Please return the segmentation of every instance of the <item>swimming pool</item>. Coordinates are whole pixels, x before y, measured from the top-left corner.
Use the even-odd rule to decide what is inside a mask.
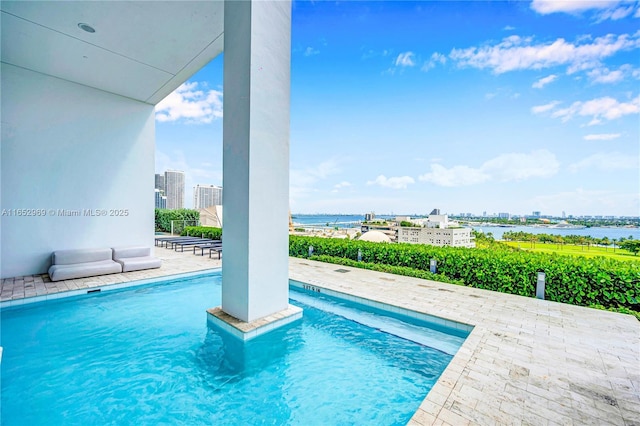
[[[425,345],[441,331],[426,330],[423,334],[415,321],[404,322],[374,310],[364,311],[354,304],[309,292],[291,291],[291,303],[304,308],[303,319],[244,343],[223,333],[208,323],[205,309],[221,304],[220,273],[165,283],[27,305],[2,310],[1,344],[4,348],[2,363],[1,421],[3,425],[46,424],[295,424],[406,424],[464,340],[466,333],[442,333],[443,345],[439,350]],[[403,338],[380,330],[394,331]]]

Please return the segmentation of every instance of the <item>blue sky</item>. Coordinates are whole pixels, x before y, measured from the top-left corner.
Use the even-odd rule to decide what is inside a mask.
[[[604,0],[536,1],[313,2],[294,1],[292,19],[290,202],[293,213],[366,213],[425,214],[437,207],[446,212],[531,214],[533,210],[552,215],[640,215],[640,3]],[[196,183],[222,185],[222,54],[156,107],[156,173],[172,168],[186,171],[187,188],[186,207],[192,207],[192,188]]]

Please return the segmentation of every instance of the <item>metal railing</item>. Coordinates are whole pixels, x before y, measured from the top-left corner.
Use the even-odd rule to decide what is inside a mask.
[[[200,223],[199,220],[171,220],[171,235],[180,235],[184,229],[185,227],[192,226],[199,226]]]

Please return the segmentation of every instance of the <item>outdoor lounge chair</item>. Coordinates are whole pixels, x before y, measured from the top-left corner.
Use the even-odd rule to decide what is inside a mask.
[[[180,244],[190,242],[203,242],[210,241],[209,239],[205,239],[198,237],[183,237],[178,240],[174,240],[168,241],[165,242],[165,248],[171,248],[172,250],[175,249],[177,244]]]
[[[177,236],[179,237],[161,237],[154,239],[157,247],[159,242],[160,243],[160,247],[162,247],[164,243],[165,247],[168,243],[175,241],[178,241],[195,238],[196,237],[181,236]]]
[[[193,252],[194,256],[196,253],[196,249],[200,249],[201,251],[201,256],[205,255],[204,254],[204,250],[208,248],[213,248],[222,247],[222,242],[220,241],[214,240],[214,242],[202,244],[200,244],[193,246]]]
[[[206,239],[198,239],[196,240],[191,240],[176,242],[172,244],[172,246],[177,252],[177,248],[179,247],[182,249],[179,251],[183,252],[185,246],[192,246],[201,244],[214,242],[216,240]]]
[[[210,248],[209,251],[209,256],[211,259],[213,251],[218,253],[218,259],[221,259],[222,247],[218,247],[220,248]]]

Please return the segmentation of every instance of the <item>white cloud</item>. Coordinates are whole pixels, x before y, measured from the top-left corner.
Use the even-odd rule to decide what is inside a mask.
[[[306,56],[311,56],[319,54],[319,50],[315,49],[311,47],[308,47],[304,50],[303,55]]]
[[[604,119],[608,121],[617,119],[627,115],[640,113],[640,94],[629,102],[620,102],[613,98],[609,97],[603,97],[584,102],[578,101],[574,102],[571,106],[554,111],[551,116],[555,118],[560,118],[563,122],[567,122],[577,115],[578,116],[591,117],[591,121],[587,125],[601,124]]]
[[[351,187],[353,185],[349,182],[347,181],[343,181],[335,185],[331,191],[333,193],[337,193],[341,192],[342,189]]]
[[[503,181],[519,181],[531,178],[546,178],[555,175],[559,169],[559,163],[554,154],[546,150],[538,150],[528,153],[513,153],[503,154],[482,164],[482,170],[490,174],[494,180]]]
[[[349,182],[347,181],[343,181],[335,185],[334,186],[335,189],[340,189],[352,186],[353,185]]]
[[[549,211],[556,211],[569,210],[583,214],[609,214],[614,211],[621,215],[637,215],[640,210],[640,193],[636,192],[628,193],[605,190],[586,190],[581,188],[571,191],[565,191],[557,193],[550,193],[546,190],[544,195],[535,197],[531,199],[531,206],[534,206],[536,210]]]
[[[400,53],[397,58],[396,57],[395,64],[396,66],[411,67],[415,65],[414,57],[414,53],[410,51],[407,52],[401,53]]]
[[[559,168],[559,163],[554,154],[546,150],[537,150],[530,153],[513,153],[503,154],[487,161],[477,168],[461,165],[455,166],[448,169],[439,164],[431,164],[431,171],[423,175],[419,176],[419,180],[433,183],[439,186],[449,187],[466,186],[492,181],[504,182],[525,180],[531,178],[546,178],[555,175]]]
[[[539,14],[564,13],[578,15],[588,11],[592,11],[597,22],[600,22],[608,19],[615,20],[619,20],[631,15],[635,11],[635,18],[639,15],[637,1],[621,0],[533,0],[530,7]]]
[[[590,141],[599,140],[612,140],[620,137],[621,135],[620,133],[616,133],[614,134],[592,134],[586,135],[584,136],[584,140]]]
[[[543,105],[535,106],[531,108],[532,113],[537,114],[541,114],[549,111],[553,109],[562,102],[558,101],[555,100],[553,101]]]
[[[522,37],[515,35],[504,38],[500,43],[493,45],[487,45],[462,49],[454,49],[449,53],[449,58],[460,66],[491,70],[497,74],[518,70],[534,69],[535,70],[565,65],[569,74],[582,70],[592,69],[601,66],[600,61],[615,54],[620,51],[635,49],[640,47],[640,30],[633,35],[623,34],[618,36],[611,34],[591,40],[584,38],[572,43],[568,42],[561,38],[549,43],[534,43],[533,37]]]
[[[445,64],[447,60],[446,56],[440,53],[436,52],[434,52],[431,56],[429,60],[430,61],[425,62],[421,69],[423,71],[427,71],[433,68],[438,64]]]
[[[516,29],[514,26],[513,26],[508,25],[503,28],[504,31],[512,31]]]
[[[616,20],[622,19],[626,17],[631,15],[636,8],[636,15],[637,13],[636,5],[632,4],[629,6],[625,6],[621,5],[620,7],[612,8],[604,11],[598,15],[597,14],[598,21],[603,21],[607,19]]]
[[[335,159],[329,159],[314,166],[301,169],[292,168],[290,171],[290,196],[295,202],[295,199],[305,197],[316,190],[313,186],[314,184],[331,176],[340,173],[340,169],[338,163]]]
[[[570,13],[577,13],[592,9],[608,9],[617,5],[622,1],[619,0],[533,0],[530,6],[533,10],[540,14],[547,14],[559,12]]]
[[[380,175],[373,181],[368,181],[366,185],[378,185],[384,187],[395,189],[406,189],[409,184],[415,183],[415,180],[411,177],[407,176],[386,178],[384,175]]]
[[[205,90],[206,84],[195,82],[188,82],[183,84],[156,105],[155,112],[155,117],[157,121],[162,122],[182,121],[196,124],[209,123],[223,116],[223,111],[222,92],[215,90]]]
[[[594,154],[568,166],[569,170],[574,173],[584,169],[594,169],[602,171],[610,171],[630,169],[637,169],[639,166],[639,161],[637,156],[624,154],[617,152],[613,152],[609,153],[600,153]]]
[[[532,87],[535,88],[539,89],[543,88],[547,84],[551,83],[557,79],[557,75],[553,74],[546,77],[541,78],[535,82],[533,83]]]
[[[302,184],[304,185],[314,183],[318,181],[340,172],[337,161],[333,159],[324,161],[315,166],[302,169],[291,169],[290,180],[292,184]]]
[[[616,70],[610,70],[605,67],[599,67],[592,70],[587,73],[592,82],[607,84],[616,83],[623,80],[629,76],[633,78],[640,78],[640,70],[633,68],[629,63],[621,66]]]
[[[482,183],[490,180],[490,176],[480,169],[476,169],[466,166],[455,166],[449,169],[439,164],[432,164],[430,172],[419,176],[419,180],[433,183],[439,186],[449,187],[466,186]]]
[[[592,81],[596,83],[615,83],[620,81],[624,78],[623,73],[619,68],[619,70],[611,71],[608,68],[604,67],[595,69],[587,73],[587,74]]]

